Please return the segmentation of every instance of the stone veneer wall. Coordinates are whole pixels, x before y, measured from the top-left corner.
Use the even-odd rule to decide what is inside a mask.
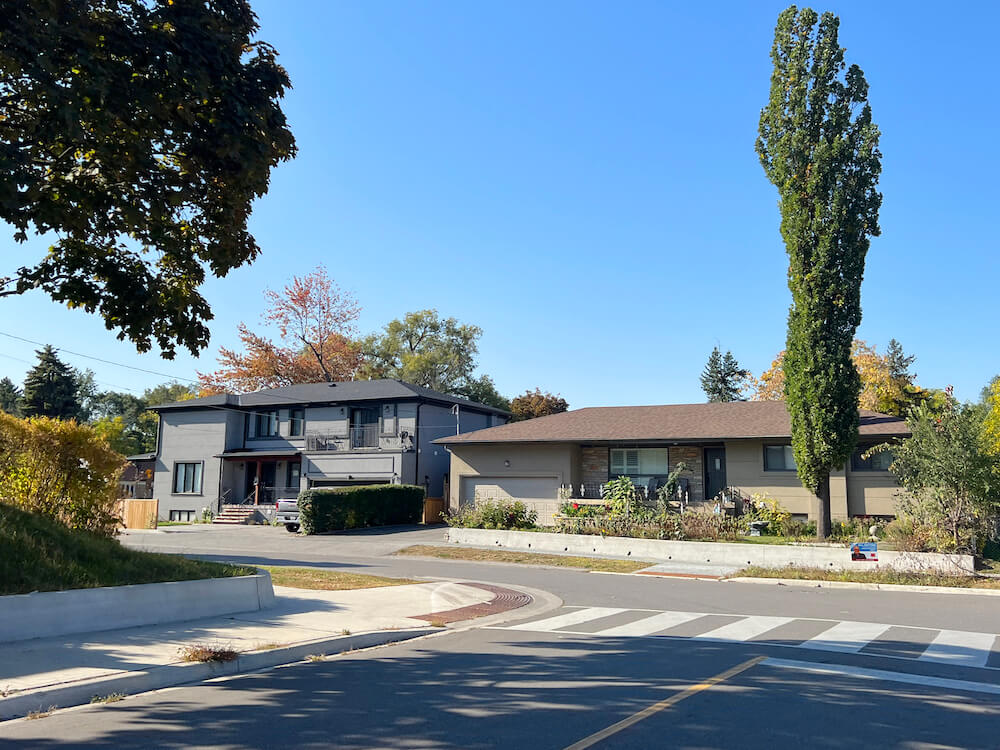
[[[581,461],[582,465],[581,480],[584,484],[595,483],[603,484],[609,480],[609,451],[608,447],[592,446],[584,446],[581,450]]]
[[[689,483],[689,502],[701,502],[705,501],[704,492],[703,449],[698,446],[669,446],[668,451],[668,467],[671,473],[682,460],[688,469],[680,476],[687,479]]]

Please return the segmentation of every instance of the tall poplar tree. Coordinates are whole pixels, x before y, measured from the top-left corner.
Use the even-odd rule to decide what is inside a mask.
[[[852,339],[861,320],[860,289],[870,237],[879,235],[878,214],[882,198],[876,187],[881,169],[878,128],[873,122],[864,72],[855,64],[845,71],[844,52],[838,41],[839,20],[835,15],[792,6],[779,14],[771,55],[773,63],[769,103],[761,113],[756,149],[768,179],[778,188],[782,235],[789,258],[788,284],[792,294],[784,364],[785,394],[791,421],[792,443],[801,483],[813,494],[818,537],[830,534],[830,472],[846,463],[857,441],[860,378],[851,360]]]

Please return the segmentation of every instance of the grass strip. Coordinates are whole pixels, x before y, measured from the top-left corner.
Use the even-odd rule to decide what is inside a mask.
[[[878,584],[949,587],[987,589],[1000,589],[1000,579],[976,576],[952,576],[937,574],[904,572],[889,570],[855,571],[838,571],[816,568],[768,568],[752,566],[738,571],[733,577],[775,578],[799,580],[869,583]]]
[[[100,537],[87,532],[72,530],[54,520],[0,503],[0,596],[36,592],[252,575],[256,568],[189,559],[172,555],[137,551],[124,547],[115,539]]]
[[[332,570],[298,567],[263,567],[270,573],[273,585],[304,589],[336,591],[415,584],[420,582],[408,579],[390,578]]]
[[[445,559],[485,562],[500,562],[578,568],[594,571],[627,573],[649,567],[652,563],[633,560],[625,560],[571,556],[503,550],[488,550],[447,546],[415,545],[397,551],[396,555],[412,555]]]

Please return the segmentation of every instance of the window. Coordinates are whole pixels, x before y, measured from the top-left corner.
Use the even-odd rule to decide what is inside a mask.
[[[795,471],[797,468],[794,457],[793,450],[791,445],[766,445],[764,448],[764,471]]]
[[[171,510],[169,514],[169,520],[173,522],[180,521],[184,521],[189,522],[195,520],[195,511],[191,510]]]
[[[286,488],[293,488],[298,489],[300,485],[300,478],[301,464],[298,462],[290,462],[287,464],[286,477]]]
[[[289,422],[289,436],[295,437],[304,435],[304,408],[299,407],[290,409]]]
[[[891,451],[875,453],[865,458],[861,456],[874,446],[858,446],[852,455],[851,464],[851,470],[861,472],[870,471],[888,471],[894,457]]]
[[[275,410],[263,412],[257,412],[255,416],[255,436],[259,438],[273,437],[278,435],[278,412]]]
[[[627,476],[660,476],[669,474],[666,448],[639,448],[635,449],[610,449],[610,477]]]
[[[174,494],[200,494],[202,490],[202,484],[203,462],[187,462],[185,463],[175,463],[174,468]]]

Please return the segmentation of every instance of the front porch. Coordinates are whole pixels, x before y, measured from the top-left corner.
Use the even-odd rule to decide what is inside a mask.
[[[297,451],[266,453],[241,452],[220,456],[222,462],[220,484],[219,513],[226,506],[238,506],[265,507],[272,506],[280,499],[296,499],[301,490],[301,454]]]

